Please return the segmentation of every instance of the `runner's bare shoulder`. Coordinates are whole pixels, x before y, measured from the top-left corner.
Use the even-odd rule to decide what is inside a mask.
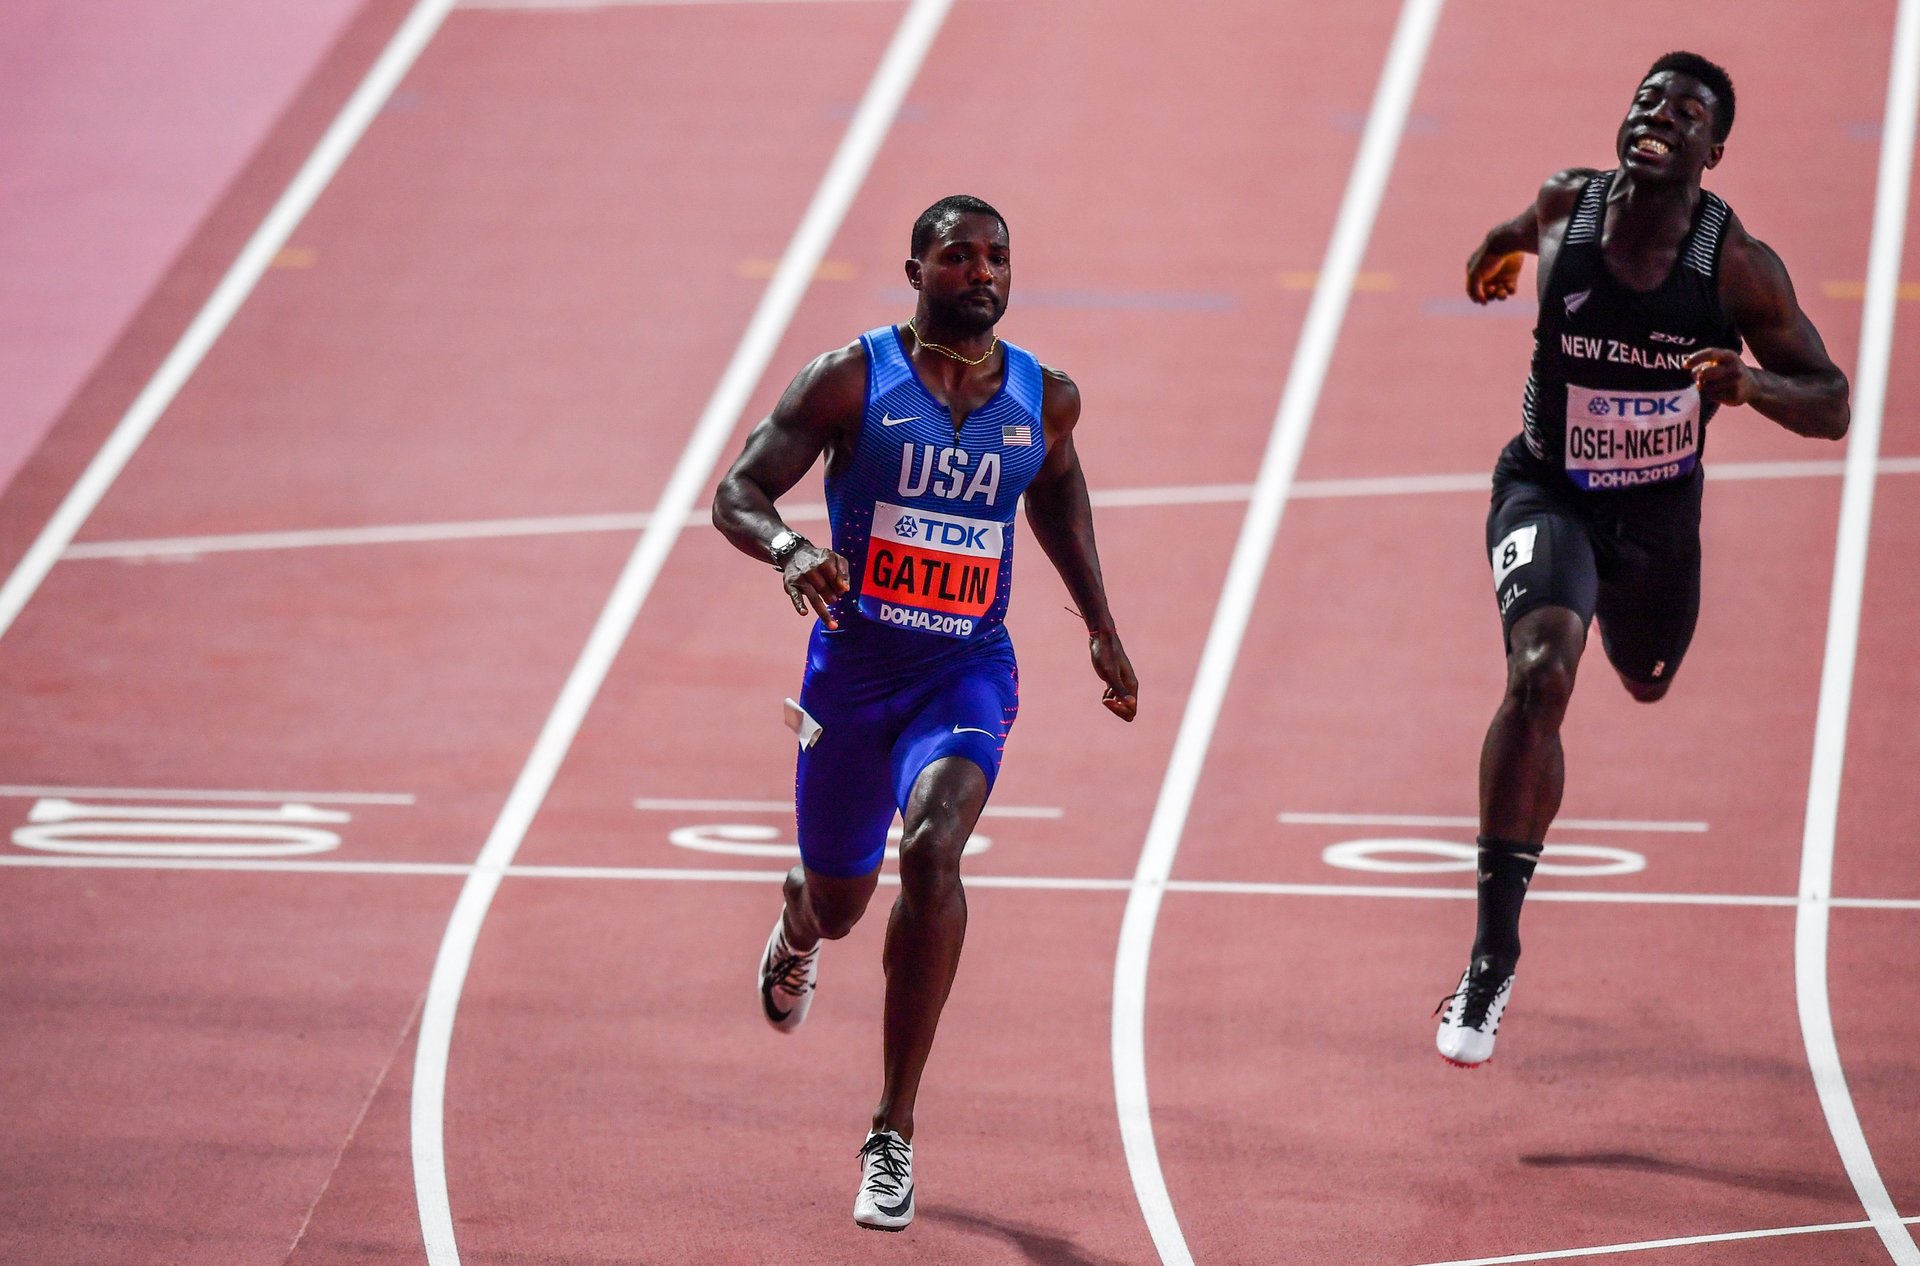
[[[774,410],[776,419],[826,430],[858,429],[864,411],[867,380],[867,358],[863,342],[857,340],[816,357],[797,373]]]
[[[1600,172],[1595,168],[1568,168],[1555,173],[1542,184],[1535,202],[1537,220],[1543,226],[1569,219],[1589,181]]]
[[[1062,370],[1042,364],[1043,405],[1042,410],[1047,422],[1071,429],[1078,420],[1081,401],[1079,388],[1072,378]]]

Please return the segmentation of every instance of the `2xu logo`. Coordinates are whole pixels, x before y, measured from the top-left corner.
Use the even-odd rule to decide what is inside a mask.
[[[26,824],[13,830],[11,840],[16,846],[43,852],[93,856],[235,858],[285,857],[323,853],[338,848],[342,837],[333,829],[350,821],[351,814],[297,802],[257,807],[212,807],[173,805],[89,804],[62,798],[43,798],[34,803]]]

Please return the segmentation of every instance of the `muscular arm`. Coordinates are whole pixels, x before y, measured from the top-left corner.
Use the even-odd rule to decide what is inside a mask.
[[[797,375],[771,413],[751,431],[742,452],[719,483],[712,506],[712,522],[739,550],[766,563],[772,560],[769,542],[787,527],[773,504],[800,480],[824,451],[831,455],[855,435],[864,405],[865,351],[856,343],[819,357]],[[808,543],[789,557],[782,575],[788,595],[799,613],[811,610],[830,625],[836,625],[827,605],[850,588],[845,558]]]
[[[1137,709],[1137,679],[1118,637],[1107,601],[1095,541],[1089,496],[1072,435],[1079,417],[1080,399],[1077,387],[1063,372],[1045,370],[1043,420],[1048,450],[1045,463],[1025,492],[1026,518],[1038,542],[1065,583],[1087,625],[1094,670],[1108,686],[1101,702],[1124,720],[1132,721]]]
[[[1583,187],[1595,173],[1592,169],[1574,168],[1557,173],[1543,184],[1533,203],[1517,215],[1492,227],[1467,263],[1467,295],[1477,304],[1507,299],[1516,292],[1524,254],[1541,254],[1543,240],[1552,235],[1557,247],[1558,234],[1553,232],[1570,217]],[[1543,257],[1542,276],[1550,262]]]
[[[1686,360],[1704,397],[1726,405],[1748,405],[1792,432],[1811,437],[1841,439],[1850,423],[1849,389],[1845,374],[1833,364],[1815,327],[1799,307],[1788,273],[1776,253],[1733,221],[1722,249],[1720,284],[1721,300],[1761,367],[1748,366],[1733,350],[1708,348],[1695,353]]]

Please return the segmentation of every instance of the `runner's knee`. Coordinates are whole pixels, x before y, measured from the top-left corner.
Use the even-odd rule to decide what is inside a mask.
[[[848,935],[863,915],[872,891],[872,884],[850,884],[828,883],[816,875],[811,883],[805,881],[797,867],[787,878],[786,889],[790,900],[803,901],[822,938],[832,940],[841,939]]]
[[[865,902],[821,902],[816,900],[812,904],[813,914],[823,939],[836,940],[846,937],[858,922],[864,912]]]
[[[1564,649],[1552,643],[1544,642],[1516,648],[1510,660],[1507,695],[1530,720],[1557,725],[1567,708],[1574,688],[1577,661],[1565,653]]]
[[[1533,611],[1515,624],[1509,636],[1507,699],[1531,724],[1557,728],[1570,700],[1586,638],[1585,622],[1571,610],[1550,607]]]
[[[915,901],[941,898],[960,886],[960,860],[968,832],[961,828],[955,815],[938,815],[921,819],[906,831],[900,849],[900,872],[903,889]]]

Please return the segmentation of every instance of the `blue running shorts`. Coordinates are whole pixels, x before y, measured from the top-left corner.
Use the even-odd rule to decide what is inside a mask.
[[[955,755],[973,761],[984,772],[990,790],[996,778],[1006,737],[1018,712],[1018,673],[1012,645],[1003,628],[970,642],[897,635],[895,630],[873,626],[832,631],[815,627],[799,703],[822,728],[818,741],[798,754],[795,801],[800,855],[808,870],[832,877],[858,877],[872,872],[881,864],[894,815],[903,810],[919,774],[935,761]],[[931,642],[944,642],[936,654],[915,653]]]

